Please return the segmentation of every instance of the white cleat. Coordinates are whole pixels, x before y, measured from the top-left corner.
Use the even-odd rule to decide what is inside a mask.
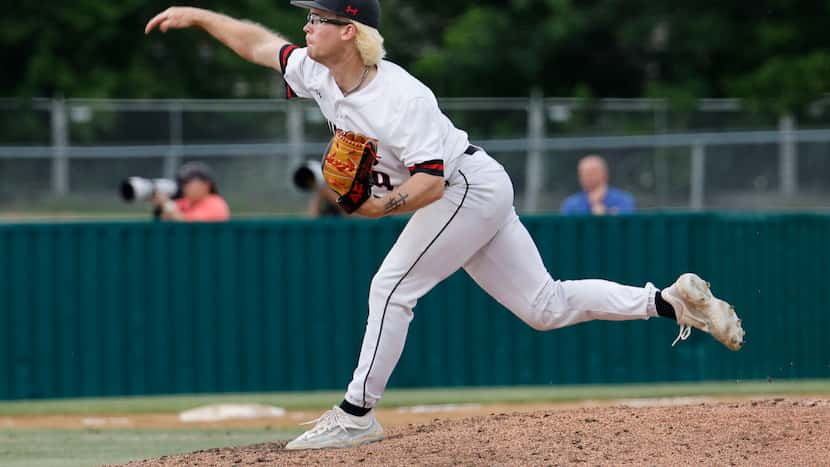
[[[680,340],[686,340],[691,332],[692,326],[710,334],[717,340],[733,351],[740,350],[744,342],[745,332],[733,307],[728,303],[713,296],[709,287],[709,283],[692,273],[687,273],[680,276],[674,284],[661,291],[661,295],[675,310],[677,321],[681,328],[679,333],[672,346]]]
[[[374,416],[374,410],[362,417],[351,416],[335,405],[331,410],[327,411],[319,418],[308,423],[315,423],[315,426],[287,444],[284,448],[290,450],[336,448],[354,447],[382,440],[384,436],[383,429]]]

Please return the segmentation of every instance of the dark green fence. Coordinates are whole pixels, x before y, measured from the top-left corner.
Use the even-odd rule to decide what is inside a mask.
[[[27,225],[0,225],[0,399],[239,391],[301,390],[345,387],[354,368],[364,327],[369,280],[403,225],[403,219],[375,221],[253,221],[208,225],[146,223]],[[744,321],[748,343],[743,351],[734,354],[699,332],[671,349],[677,326],[665,319],[619,323],[594,322],[544,333],[533,331],[479,290],[463,273],[456,274],[420,301],[404,355],[392,379],[391,386],[436,386],[630,382],[830,377],[830,348],[823,337],[830,329],[827,306],[830,301],[830,217],[817,215],[645,215],[602,219],[538,217],[524,219],[554,277],[568,279],[599,277],[630,284],[653,282],[662,288],[684,271],[695,271],[711,281],[714,291],[735,304]]]

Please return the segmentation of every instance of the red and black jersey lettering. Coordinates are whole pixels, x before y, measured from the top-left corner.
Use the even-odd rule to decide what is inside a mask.
[[[410,175],[414,175],[416,173],[425,173],[431,175],[440,176],[444,176],[444,165],[443,160],[437,159],[435,160],[426,161],[409,167],[408,168]]]
[[[286,44],[280,49],[279,56],[279,62],[283,75],[285,74],[285,68],[287,64],[288,60],[290,56],[293,51],[299,48],[298,46],[291,44]],[[286,98],[291,99],[297,97],[296,93],[291,88],[285,80],[284,82],[286,89]]]

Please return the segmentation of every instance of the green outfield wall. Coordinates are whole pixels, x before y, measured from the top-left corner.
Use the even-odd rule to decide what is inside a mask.
[[[365,322],[369,281],[406,219],[378,220],[319,220],[240,221],[224,224],[105,223],[0,225],[0,399],[345,388],[356,362]],[[403,356],[390,385],[400,387],[811,378],[830,378],[830,346],[825,338],[830,330],[830,216],[803,214],[759,215],[708,214],[692,215],[652,214],[609,218],[528,217],[524,219],[555,279],[604,278],[638,286],[650,280],[662,288],[684,271],[696,271],[710,281],[715,292],[733,303],[744,321],[748,343],[740,353],[732,353],[701,332],[671,348],[678,327],[667,319],[619,323],[592,322],[549,332],[533,331],[477,288],[463,272],[455,274],[419,302]]]

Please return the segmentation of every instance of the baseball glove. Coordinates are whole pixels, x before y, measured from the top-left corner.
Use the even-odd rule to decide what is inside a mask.
[[[330,188],[339,195],[337,202],[342,209],[350,214],[357,210],[371,195],[371,176],[372,168],[377,158],[377,141],[356,133],[337,130],[328,147],[323,160],[323,177]]]

